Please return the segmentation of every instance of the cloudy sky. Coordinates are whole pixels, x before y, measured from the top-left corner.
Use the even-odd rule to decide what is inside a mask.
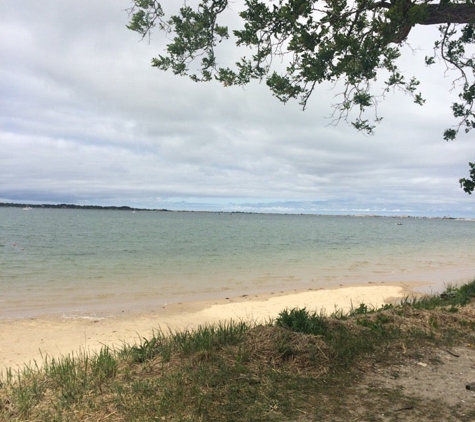
[[[422,64],[437,34],[435,27],[412,31],[410,38],[412,50],[408,49],[400,64],[409,76],[418,75],[427,103],[422,108],[402,93],[390,95],[378,110],[384,118],[374,137],[359,134],[346,124],[331,125],[331,105],[337,92],[332,86],[319,86],[305,111],[295,102],[284,105],[272,96],[264,84],[227,88],[214,83],[200,84],[156,70],[150,66],[151,58],[158,54],[165,40],[158,32],[150,42],[141,42],[139,35],[126,29],[129,0],[41,0],[0,0],[0,202],[66,203],[196,210],[225,210],[346,214],[380,214],[475,217],[475,197],[465,194],[459,187],[458,178],[468,176],[468,162],[475,160],[474,134],[461,135],[457,141],[448,144],[442,138],[442,131],[454,123],[449,107],[454,98],[450,93],[451,79],[441,64],[428,69]]]

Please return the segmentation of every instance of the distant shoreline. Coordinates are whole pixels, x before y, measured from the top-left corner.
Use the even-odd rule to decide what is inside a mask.
[[[0,203],[0,207],[19,208],[61,209],[79,209],[102,210],[132,211],[165,211],[167,212],[171,210],[165,209],[154,209],[138,208],[126,206],[109,206],[91,205],[61,204],[38,204],[16,203]]]
[[[60,203],[62,204],[42,204],[16,203],[0,202],[0,207],[13,208],[34,209],[72,209],[95,210],[127,211],[156,212],[173,212],[196,213],[219,214],[237,214],[290,215],[328,216],[335,217],[375,218],[415,219],[448,220],[475,221],[475,219],[469,218],[463,218],[446,216],[440,217],[417,216],[405,215],[390,215],[366,214],[322,214],[318,213],[314,214],[298,213],[272,213],[244,211],[214,211],[192,210],[178,210],[146,208],[141,208],[126,206],[112,206],[90,205],[83,205]]]

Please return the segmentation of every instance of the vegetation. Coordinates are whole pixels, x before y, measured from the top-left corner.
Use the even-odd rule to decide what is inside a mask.
[[[413,418],[400,420],[474,420],[475,411],[448,406],[442,402],[405,394],[400,389],[376,388],[364,381],[375,368],[393,365],[425,355],[430,358],[435,347],[449,348],[459,344],[475,343],[475,281],[459,288],[450,288],[440,296],[429,296],[417,299],[407,298],[400,304],[374,309],[362,304],[347,314],[340,312],[327,316],[304,309],[283,310],[274,321],[260,325],[231,321],[212,326],[203,326],[194,331],[159,333],[134,345],[124,345],[118,351],[105,347],[96,355],[80,354],[54,358],[48,357],[39,365],[27,366],[17,371],[8,369],[0,380],[0,420],[11,421],[292,421],[350,420],[383,421],[397,420],[398,411],[410,408]]]
[[[419,80],[399,68],[398,60],[413,26],[438,25],[440,37],[434,40],[434,49],[425,56],[425,65],[430,66],[440,59],[455,74],[453,85],[456,100],[450,107],[458,123],[444,131],[443,138],[452,141],[462,128],[466,133],[475,128],[475,59],[472,46],[475,41],[475,3],[471,0],[274,0],[247,0],[237,3],[226,0],[205,0],[186,2],[177,10],[167,15],[160,0],[133,0],[128,28],[139,33],[143,37],[150,37],[153,29],[166,32],[168,43],[162,54],[152,60],[152,65],[162,70],[172,70],[175,74],[188,76],[195,81],[217,80],[225,86],[244,85],[254,79],[264,80],[277,99],[285,102],[291,99],[298,99],[304,108],[319,83],[331,83],[341,88],[340,100],[334,106],[335,121],[350,119],[357,130],[372,133],[376,123],[382,120],[377,111],[377,105],[389,91],[400,90],[410,95],[415,103],[423,105],[425,101],[419,89]],[[233,64],[226,63],[233,54],[222,45],[234,44],[234,49],[241,58]],[[465,191],[470,193],[474,190],[473,178],[459,180]]]
[[[460,179],[460,183],[463,190],[469,194],[471,194],[475,189],[475,163],[469,163],[470,171],[470,177],[468,178],[464,178]]]

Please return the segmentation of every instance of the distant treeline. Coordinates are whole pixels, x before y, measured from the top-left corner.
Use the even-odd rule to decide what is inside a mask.
[[[32,204],[10,203],[0,203],[0,207],[32,208],[40,208],[63,209],[80,209],[103,210],[131,211],[170,211],[166,209],[153,209],[137,208],[126,206],[109,206],[87,205],[63,204]]]

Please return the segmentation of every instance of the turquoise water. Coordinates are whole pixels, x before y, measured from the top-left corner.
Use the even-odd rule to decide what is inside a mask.
[[[475,276],[475,222],[454,220],[296,215],[171,212],[141,212],[96,210],[0,208],[0,318],[24,317],[46,313],[88,313],[148,309],[173,301],[226,296],[251,292],[316,288],[345,284],[368,282],[425,282],[434,287]]]

